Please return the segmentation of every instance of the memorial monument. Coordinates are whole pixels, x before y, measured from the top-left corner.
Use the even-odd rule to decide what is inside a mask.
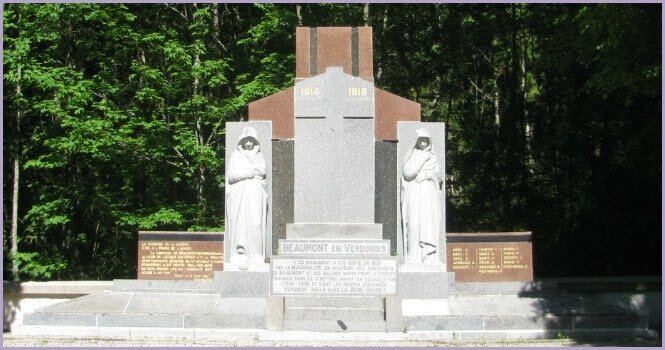
[[[170,336],[197,337],[208,332],[216,337],[219,329],[285,330],[393,332],[390,339],[412,330],[444,331],[438,335],[452,339],[515,339],[548,337],[590,331],[645,331],[647,316],[600,302],[598,310],[583,297],[528,295],[542,290],[540,283],[486,283],[503,279],[532,280],[530,233],[459,233],[447,235],[445,197],[446,152],[444,123],[420,122],[420,105],[374,87],[372,60],[372,28],[301,28],[296,29],[296,79],[293,87],[248,104],[248,121],[226,123],[225,202],[226,233],[139,232],[139,268],[137,280],[113,280],[114,288],[26,313],[23,323],[29,326],[76,326],[96,335],[120,331],[141,334],[135,327],[158,327]],[[281,337],[284,333],[263,331],[262,335]]]
[[[443,123],[421,123],[419,105],[376,88],[373,84],[371,28],[328,28],[297,28],[296,79],[294,87],[249,104],[249,122],[227,123],[227,224],[224,271],[216,273],[216,285],[223,296],[267,297],[284,306],[283,327],[287,329],[370,330],[402,330],[402,303],[408,302],[412,311],[446,303],[450,278],[445,266],[445,136]],[[253,136],[259,145],[271,143],[275,151],[264,159],[279,173],[257,178],[248,165],[245,177],[251,181],[263,181],[279,199],[268,198],[269,209],[246,212],[255,227],[249,232],[237,231],[237,207],[244,208],[246,203],[262,203],[266,192],[258,190],[237,195],[234,182],[237,163],[235,154],[242,151],[245,130],[263,129],[263,136]],[[275,242],[277,253],[267,261],[252,260],[250,265],[237,242],[247,235],[257,242]],[[267,222],[261,215],[272,211],[272,239],[258,224]],[[341,308],[343,315],[335,313],[333,306]],[[367,320],[367,310],[376,317]],[[237,138],[236,130],[244,130]],[[336,322],[344,319],[344,327]]]

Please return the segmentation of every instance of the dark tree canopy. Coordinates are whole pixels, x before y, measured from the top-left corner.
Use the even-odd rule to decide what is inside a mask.
[[[223,230],[224,122],[245,119],[248,103],[293,85],[295,66],[295,26],[373,26],[375,85],[422,104],[423,121],[447,122],[447,232],[533,230],[536,276],[635,275],[661,274],[661,5],[592,4],[586,5],[525,4],[430,4],[426,5],[362,4],[245,5],[233,4],[27,4],[4,4],[3,217],[4,279],[12,279],[12,258],[22,280],[134,278],[136,270],[137,230]],[[12,234],[16,234],[17,254],[12,253]]]

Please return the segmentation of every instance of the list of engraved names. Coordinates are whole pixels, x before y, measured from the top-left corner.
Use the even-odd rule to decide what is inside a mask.
[[[494,246],[488,245],[464,246],[458,244],[451,248],[451,264],[452,271],[456,271],[473,270],[484,274],[501,273],[505,270],[520,269],[529,269],[530,265],[527,257],[523,256],[519,246]]]

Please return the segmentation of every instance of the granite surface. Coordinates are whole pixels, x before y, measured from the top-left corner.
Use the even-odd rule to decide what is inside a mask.
[[[293,176],[294,167],[293,158],[293,140],[283,140],[279,141],[273,141],[273,159],[272,163],[273,179],[272,214],[272,253],[277,250],[279,239],[286,239],[286,225],[293,222],[294,213],[293,190],[294,183]]]
[[[284,140],[293,139],[294,135],[294,88],[291,87],[248,104],[248,121],[272,121],[273,124],[272,139],[277,140]]]
[[[378,240],[382,239],[382,229],[381,224],[367,223],[295,223],[286,225],[286,235],[287,239],[374,239]]]
[[[397,141],[397,123],[400,121],[411,121],[420,122],[421,118],[421,107],[419,103],[407,99],[383,90],[375,88],[376,98],[376,120],[375,135],[377,140],[390,141]]]
[[[374,166],[375,153],[374,136],[374,91],[372,83],[343,73],[341,68],[328,68],[325,74],[301,81],[296,83],[295,104],[296,130],[294,152],[294,223],[374,223],[374,193],[375,189]]]
[[[397,194],[398,188],[394,180],[397,162],[396,157],[397,142],[376,141],[375,176],[375,222],[382,224],[382,232],[383,238],[390,241],[391,252],[392,256],[397,254]]]

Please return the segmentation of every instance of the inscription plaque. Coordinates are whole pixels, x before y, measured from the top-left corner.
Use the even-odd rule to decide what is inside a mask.
[[[352,259],[348,258],[330,259],[286,258],[277,258],[272,261],[272,286],[274,294],[354,295],[373,295],[392,294],[396,293],[396,259]]]
[[[279,254],[317,255],[326,254],[336,255],[345,254],[361,254],[373,256],[383,256],[390,255],[389,240],[365,241],[356,242],[348,241],[333,241],[315,240],[311,241],[303,240],[279,240]]]
[[[473,234],[448,234],[447,253],[447,259],[448,271],[455,272],[455,280],[461,282],[508,281],[533,281],[532,243],[529,241],[531,237],[530,233],[501,233]]]
[[[223,267],[223,233],[195,232],[172,232],[150,231],[139,231],[137,279],[164,280],[209,280],[214,278],[214,271],[221,271]]]

